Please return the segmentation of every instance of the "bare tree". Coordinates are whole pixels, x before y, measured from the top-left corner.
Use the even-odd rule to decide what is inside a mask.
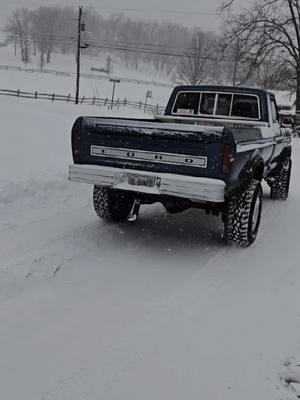
[[[265,43],[265,56],[276,51],[278,61],[287,63],[295,73],[296,79],[296,104],[297,122],[300,123],[300,4],[299,0],[260,0],[247,10],[237,14],[229,14],[228,19],[232,28],[231,33],[232,40],[247,34],[258,47],[263,39]],[[229,10],[234,1],[233,0],[223,3],[222,9]]]
[[[59,18],[60,11],[58,7],[40,7],[39,9],[34,11],[32,15],[32,36],[36,42],[38,48],[40,52],[40,65],[42,69],[46,61],[49,64],[51,60],[51,54],[55,45],[59,43],[56,32],[56,25]]]
[[[198,85],[207,79],[208,74],[207,70],[207,66],[208,60],[211,54],[211,48],[212,44],[208,37],[208,35],[203,32],[195,32],[192,38],[190,48],[186,58],[182,61],[180,63],[177,70],[177,77],[179,81],[185,84]]]
[[[261,88],[265,90],[284,90],[295,91],[295,75],[293,71],[289,65],[285,61],[279,62],[276,58],[270,57],[258,68],[256,75],[256,79],[257,85]]]
[[[30,41],[29,34],[31,27],[31,14],[29,10],[25,8],[14,10],[7,24],[4,29],[5,32],[9,34],[9,39],[13,40],[17,43],[18,42],[20,47],[21,53],[21,58],[24,63],[28,63],[30,60]]]
[[[225,25],[226,27],[223,32],[222,45],[223,49],[224,61],[229,60],[230,71],[231,75],[228,80],[232,79],[233,85],[238,86],[254,83],[257,71],[260,67],[277,48],[277,45],[273,43],[267,35],[266,37],[264,30],[260,29],[256,31],[253,29],[243,29],[244,25],[244,20],[241,15],[240,18],[229,16]]]
[[[212,81],[221,84],[226,80],[226,68],[232,68],[232,62],[228,61],[225,69],[224,63],[216,53],[212,54],[218,38],[210,33],[204,33],[199,30],[193,30],[178,24],[162,22],[152,22],[127,18],[121,14],[117,14],[104,18],[92,8],[84,8],[86,31],[82,36],[83,42],[89,43],[88,54],[97,55],[103,51],[106,55],[120,57],[126,66],[136,68],[147,65],[155,68],[159,73],[178,78],[183,82],[190,83],[200,83],[206,81]],[[18,22],[25,12],[19,10],[15,12],[7,27],[7,31],[12,43],[16,40],[20,41],[23,58],[28,60],[29,54],[29,45],[32,44],[33,54],[39,53],[41,68],[51,60],[51,54],[54,50],[65,53],[76,51],[77,31],[77,10],[71,7],[42,7],[32,10],[26,17],[27,25]],[[234,51],[234,45],[231,50],[231,57],[236,57],[236,80],[238,84],[243,81],[245,74],[245,64],[244,55],[247,54],[247,48],[242,55]]]
[[[108,76],[112,73],[112,60],[111,56],[108,55],[106,59],[106,72]]]

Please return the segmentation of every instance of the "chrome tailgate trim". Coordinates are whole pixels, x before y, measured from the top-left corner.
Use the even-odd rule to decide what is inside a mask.
[[[203,156],[196,156],[190,155],[169,153],[157,152],[153,152],[141,150],[132,149],[124,148],[117,148],[113,147],[101,146],[92,145],[90,149],[90,155],[96,157],[101,157],[118,158],[127,160],[148,161],[155,163],[159,163],[177,165],[187,165],[195,167],[203,168],[207,168],[207,157]]]

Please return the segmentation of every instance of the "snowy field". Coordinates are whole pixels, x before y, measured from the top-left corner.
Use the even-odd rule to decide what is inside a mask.
[[[135,400],[200,400],[292,400],[298,398],[293,388],[284,384],[285,377],[300,378],[300,303],[299,235],[300,217],[300,141],[294,140],[294,165],[290,197],[287,202],[274,202],[269,199],[269,190],[265,188],[262,224],[257,242],[250,248],[242,250],[225,246],[221,238],[222,224],[218,218],[207,216],[199,210],[191,210],[171,217],[158,205],[143,207],[138,222],[133,225],[122,224],[108,225],[98,220],[92,209],[91,186],[67,182],[67,166],[71,162],[70,129],[77,114],[97,114],[95,108],[77,108],[71,105],[0,97],[1,134],[0,163],[0,398],[4,400]]]
[[[0,89],[28,91],[34,92],[34,91],[59,94],[67,96],[68,94],[75,95],[75,77],[62,76],[43,73],[33,73],[21,71],[9,70],[0,70]],[[145,84],[137,84],[122,82],[116,85],[115,99],[122,99],[126,98],[131,101],[140,101],[144,102],[147,90],[152,90],[153,97],[147,101],[150,104],[165,106],[168,99],[171,89]],[[112,77],[117,77],[142,80],[147,81],[157,81],[167,84],[171,83],[166,76],[158,78],[158,73],[152,68],[146,65],[141,64],[138,71],[123,66],[118,57],[112,57],[113,67]],[[94,80],[85,78],[81,78],[80,83],[80,96],[90,97],[111,98],[112,94],[112,83],[107,80]],[[74,73],[76,72],[76,67],[74,55],[64,55],[53,53],[51,64],[45,66],[46,69]],[[14,50],[12,46],[0,48],[0,65],[11,66],[15,66],[25,68],[25,66],[20,60],[20,55],[14,56]],[[93,67],[100,68],[105,66],[106,60],[106,54],[101,57],[89,57],[83,54],[81,60],[81,73],[96,74],[90,69]],[[39,57],[31,55],[31,63],[27,64],[26,68],[31,69],[39,69]]]

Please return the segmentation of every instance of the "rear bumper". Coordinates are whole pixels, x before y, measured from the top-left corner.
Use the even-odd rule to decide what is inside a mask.
[[[125,190],[156,195],[166,195],[185,198],[196,201],[203,201],[219,203],[224,202],[225,188],[225,181],[215,179],[163,173],[154,173],[146,171],[140,171],[101,166],[87,165],[69,165],[69,180],[97,185],[109,188]],[[148,177],[156,177],[156,182],[153,187],[149,187],[129,184],[127,178],[134,174],[135,176]]]

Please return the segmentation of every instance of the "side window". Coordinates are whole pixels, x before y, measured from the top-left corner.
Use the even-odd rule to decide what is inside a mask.
[[[234,94],[233,98],[232,111],[231,115],[232,117],[236,117],[254,119],[259,119],[259,109],[258,100],[256,96],[239,95],[235,94]]]
[[[213,115],[214,111],[215,102],[216,94],[214,93],[202,93],[201,103],[200,108],[200,114],[211,115]]]
[[[278,116],[277,107],[275,102],[272,98],[271,101],[271,110],[273,123],[279,122],[278,121]]]
[[[173,113],[185,115],[191,115],[198,114],[199,105],[200,97],[200,93],[194,92],[181,92],[183,93],[179,93],[174,107],[173,109]]]

